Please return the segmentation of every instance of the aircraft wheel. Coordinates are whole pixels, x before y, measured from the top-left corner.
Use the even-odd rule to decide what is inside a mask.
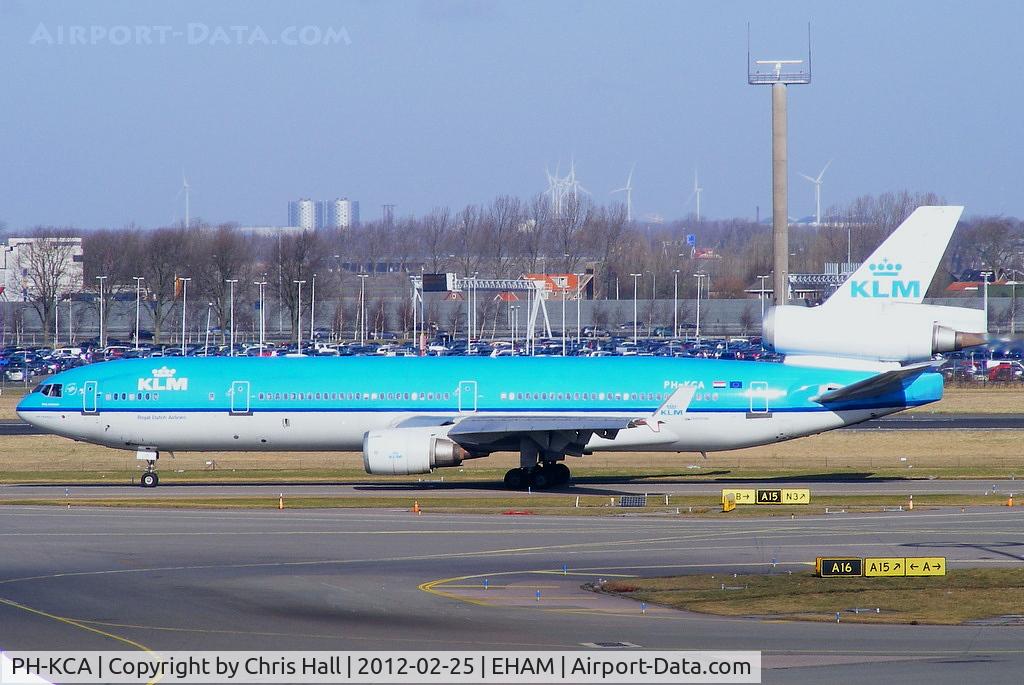
[[[504,484],[507,489],[516,490],[524,489],[527,481],[526,477],[526,473],[523,469],[517,468],[508,471],[504,477]]]
[[[534,470],[530,477],[530,483],[533,488],[539,490],[547,489],[556,483],[550,468],[542,467]]]
[[[153,488],[157,487],[159,480],[158,476],[156,472],[147,472],[142,475],[140,481],[141,486],[145,488]]]
[[[555,477],[555,485],[563,485],[569,482],[571,475],[570,469],[566,465],[558,463],[551,467]]]

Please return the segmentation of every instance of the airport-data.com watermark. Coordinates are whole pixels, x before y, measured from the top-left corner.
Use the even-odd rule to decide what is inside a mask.
[[[275,46],[302,47],[350,45],[351,40],[346,27],[311,25],[292,25],[277,29],[267,29],[259,25],[222,25],[191,22],[184,25],[75,25],[38,23],[29,39],[29,44],[35,46],[155,46],[178,44],[192,46]]]

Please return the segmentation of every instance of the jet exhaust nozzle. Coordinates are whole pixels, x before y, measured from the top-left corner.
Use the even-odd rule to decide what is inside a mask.
[[[936,325],[933,330],[933,353],[945,353],[985,344],[988,340],[988,334],[957,331],[946,326]]]

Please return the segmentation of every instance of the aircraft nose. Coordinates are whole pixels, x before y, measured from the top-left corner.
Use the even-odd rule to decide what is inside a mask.
[[[34,426],[38,425],[33,419],[33,413],[34,403],[32,395],[28,395],[19,402],[15,409],[17,416],[22,420]]]

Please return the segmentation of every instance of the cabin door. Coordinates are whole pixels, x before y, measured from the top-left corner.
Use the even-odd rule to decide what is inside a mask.
[[[83,385],[83,414],[88,414],[93,415],[98,414],[98,381],[86,381]]]
[[[250,407],[250,381],[233,381],[230,392],[230,415],[247,415],[251,414]]]
[[[460,381],[457,391],[458,399],[458,409],[460,413],[473,413],[477,411],[477,381]]]
[[[750,383],[750,415],[756,416],[757,415],[764,416],[769,415],[768,383],[764,381],[754,381]]]

